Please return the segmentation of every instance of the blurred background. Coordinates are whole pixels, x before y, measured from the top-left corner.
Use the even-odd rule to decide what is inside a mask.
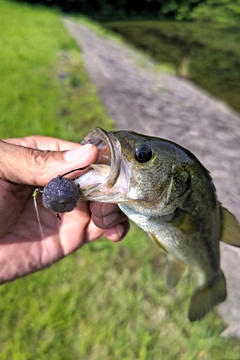
[[[85,68],[80,49],[63,24],[63,16],[67,15],[104,34],[120,34],[123,40],[144,52],[158,63],[164,64],[165,71],[191,80],[215,96],[225,101],[236,111],[240,112],[240,0],[195,0],[109,1],[105,0],[91,1],[76,0],[14,1],[0,0],[0,138],[27,136],[33,134],[47,135],[79,142],[95,125],[110,130],[115,126],[100,100],[95,86],[90,79]],[[89,244],[74,254],[48,269],[0,287],[0,316],[1,320],[0,343],[0,359],[42,359],[65,360],[71,359],[102,360],[162,360],[169,359],[192,360],[196,359],[213,360],[217,359],[240,360],[240,343],[236,340],[219,337],[226,327],[215,310],[200,323],[190,324],[187,319],[187,308],[194,284],[194,277],[187,272],[178,287],[168,294],[163,279],[165,261],[164,257],[141,230],[132,225],[129,235],[118,245],[104,240]]]

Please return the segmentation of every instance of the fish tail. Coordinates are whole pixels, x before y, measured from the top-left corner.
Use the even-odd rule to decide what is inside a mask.
[[[223,273],[221,272],[218,276],[213,278],[210,283],[202,287],[196,289],[192,296],[188,313],[188,317],[191,322],[197,321],[202,319],[208,312],[212,310],[212,308],[225,300],[227,295],[226,286],[226,281]]]

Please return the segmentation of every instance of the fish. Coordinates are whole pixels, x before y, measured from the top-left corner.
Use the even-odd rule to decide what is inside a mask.
[[[93,144],[98,148],[99,154],[98,159],[95,164],[91,164],[86,172],[74,180],[79,188],[81,200],[116,203],[125,215],[146,232],[153,241],[167,256],[165,279],[166,285],[169,290],[175,288],[188,266],[196,276],[196,286],[191,298],[188,311],[188,319],[192,322],[200,320],[217,305],[225,300],[227,295],[225,276],[220,266],[220,241],[239,247],[240,243],[240,226],[235,216],[222,206],[217,197],[216,190],[209,172],[190,151],[175,143],[165,139],[143,135],[132,131],[112,131],[108,132],[99,127],[91,130],[81,143],[86,144]]]

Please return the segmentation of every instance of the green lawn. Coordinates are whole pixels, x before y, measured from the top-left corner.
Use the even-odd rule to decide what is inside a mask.
[[[27,6],[20,6],[0,1],[0,22],[1,26],[0,47],[0,71],[1,75],[0,88],[0,129],[1,137],[16,136],[22,136],[35,133],[61,137],[80,141],[90,128],[100,124],[111,128],[112,122],[107,117],[96,95],[95,89],[89,81],[83,66],[79,51],[75,43],[66,32],[60,15],[40,8],[33,9]]]
[[[89,360],[210,360],[239,360],[240,343],[236,341],[220,338],[219,335],[225,328],[216,312],[211,313],[206,319],[193,325],[188,322],[186,314],[190,295],[193,290],[193,278],[187,273],[177,289],[170,294],[166,291],[163,279],[164,257],[141,230],[132,225],[129,236],[119,244],[113,244],[105,240],[88,245],[59,263],[46,270],[4,285],[0,287],[0,317],[1,321],[0,342],[0,360],[27,360],[31,359],[72,360],[80,359]],[[39,8],[34,8],[5,1],[0,1],[0,20],[1,28],[0,47],[1,51],[0,62],[1,79],[0,84],[0,125],[1,137],[23,136],[36,133],[60,137],[79,141],[93,127],[97,125],[110,129],[113,124],[104,111],[93,87],[86,74],[77,47],[64,28],[60,14]]]

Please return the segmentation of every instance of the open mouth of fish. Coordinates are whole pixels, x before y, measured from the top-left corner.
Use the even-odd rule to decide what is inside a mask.
[[[123,168],[121,145],[118,139],[110,132],[108,133],[100,128],[95,128],[87,135],[81,143],[82,145],[87,144],[94,144],[98,149],[99,155],[96,163],[89,166],[89,170],[74,181],[80,186],[80,197],[90,200],[103,201],[108,201],[109,195],[111,195],[111,201],[113,201],[114,197],[119,198],[119,193],[126,185],[126,177],[121,175],[123,171],[122,166]]]

